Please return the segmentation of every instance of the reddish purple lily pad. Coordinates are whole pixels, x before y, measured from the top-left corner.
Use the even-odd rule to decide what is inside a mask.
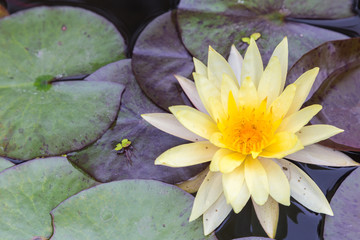
[[[334,216],[326,216],[325,220],[324,233],[324,239],[328,240],[349,239],[358,239],[360,235],[359,223],[360,221],[360,169],[358,168],[348,176],[340,186],[333,197],[330,203],[334,213]]]
[[[69,160],[101,182],[126,179],[151,179],[158,180],[169,183],[176,183],[188,179],[203,170],[206,166],[200,165],[183,168],[172,168],[164,166],[154,165],[154,160],[163,152],[170,148],[186,142],[183,140],[163,132],[152,126],[141,118],[141,114],[159,112],[164,112],[147,98],[142,92],[136,81],[131,68],[131,60],[123,60],[108,65],[99,73],[107,75],[107,80],[111,78],[116,82],[125,85],[125,90],[122,97],[120,111],[115,125],[108,130],[101,138],[88,148],[68,155]],[[124,152],[114,150],[117,144],[121,142],[125,138],[131,141],[131,145],[126,148]],[[102,76],[98,74],[97,79],[102,78]]]
[[[323,105],[323,110],[312,119],[310,123],[319,124],[329,124],[334,125],[346,131],[333,137],[324,144],[342,150],[360,150],[360,130],[358,126],[360,125],[360,99],[359,95],[360,89],[360,37],[351,39],[328,42],[314,49],[303,56],[293,67],[290,71],[288,77],[288,82],[291,83],[303,72],[314,67],[320,67],[320,72],[309,95],[310,100],[306,104],[308,105],[316,103]]]
[[[138,39],[134,48],[133,54],[132,65],[136,79],[142,89],[149,98],[165,110],[170,106],[184,104],[184,96],[181,88],[174,76],[175,73],[186,77],[190,75],[193,70],[192,58],[182,44],[175,26],[173,12],[168,12],[155,19],[143,30]]]
[[[210,45],[220,53],[226,56],[229,52],[231,45],[234,44],[240,49],[245,50],[248,45],[240,40],[244,37],[248,37],[255,32],[261,33],[261,37],[257,42],[265,63],[267,62],[274,48],[281,40],[286,35],[289,39],[289,67],[302,55],[313,48],[326,41],[347,38],[345,35],[334,32],[309,25],[286,21],[286,17],[290,17],[295,18],[299,16],[303,17],[307,10],[311,8],[314,2],[321,7],[319,11],[313,8],[311,12],[315,14],[312,18],[316,18],[316,14],[319,14],[320,19],[331,15],[335,10],[342,13],[336,17],[352,16],[351,8],[352,3],[348,0],[340,5],[331,3],[321,4],[319,0],[313,1],[304,1],[300,4],[296,1],[247,1],[243,0],[235,1],[231,0],[221,1],[207,1],[182,0],[180,3],[177,16],[181,36],[185,46],[193,56],[205,61],[207,57],[208,46]],[[301,5],[302,12],[297,5]],[[292,12],[293,7],[295,11]]]

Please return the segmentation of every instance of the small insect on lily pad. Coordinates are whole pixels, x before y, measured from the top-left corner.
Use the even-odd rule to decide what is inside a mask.
[[[170,183],[177,183],[188,179],[196,175],[204,169],[207,165],[199,165],[182,168],[172,168],[164,166],[159,166],[154,164],[155,159],[162,153],[168,149],[186,142],[186,141],[163,132],[155,128],[144,120],[140,114],[156,112],[164,112],[145,96],[136,81],[131,66],[131,60],[127,59],[107,65],[88,78],[90,82],[93,79],[102,79],[106,76],[116,82],[125,85],[125,90],[122,97],[120,110],[115,124],[98,140],[90,146],[80,151],[74,152],[68,155],[69,160],[96,179],[101,182],[106,182],[125,179],[152,179]],[[122,144],[127,145],[131,140],[131,145],[125,148]],[[120,151],[115,150],[117,144]],[[124,149],[124,153],[120,153],[121,149]]]
[[[235,44],[237,48],[243,51],[247,48],[247,43],[243,42],[242,38],[250,36],[254,32],[260,33],[262,37],[256,40],[265,64],[269,59],[273,50],[283,37],[287,36],[289,39],[289,47],[293,50],[289,52],[289,67],[305,53],[315,47],[324,42],[332,40],[349,38],[345,35],[328,30],[308,25],[288,21],[287,17],[296,18],[307,18],[333,19],[353,16],[352,8],[353,4],[353,0],[333,1],[327,1],[325,5],[323,0],[305,0],[300,2],[292,0],[282,1],[236,0],[181,0],[177,10],[177,20],[181,37],[185,46],[193,56],[206,63],[208,48],[210,45],[223,56],[227,56],[230,51],[231,44]]]

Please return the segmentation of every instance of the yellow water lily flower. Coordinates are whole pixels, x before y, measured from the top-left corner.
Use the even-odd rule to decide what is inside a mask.
[[[260,53],[254,39],[250,38],[250,44],[243,58],[233,45],[227,61],[210,46],[207,66],[194,58],[195,71],[193,75],[195,83],[181,76],[175,76],[187,95],[197,109],[187,106],[173,106],[169,108],[172,114],[156,113],[142,115],[145,120],[156,127],[172,135],[194,142],[174,147],[161,154],[154,163],[174,167],[183,167],[211,161],[209,170],[197,193],[190,218],[190,222],[203,214],[204,234],[207,235],[220,225],[232,209],[236,213],[240,212],[251,197],[258,217],[263,228],[272,239],[276,233],[279,208],[278,203],[290,206],[290,195],[311,211],[333,215],[330,205],[322,192],[312,180],[298,167],[284,158],[306,163],[333,166],[352,166],[358,164],[344,154],[313,143],[319,142],[343,131],[331,125],[316,125],[304,126],[323,108],[316,104],[300,109],[306,98],[318,73],[318,68],[311,69],[303,74],[293,83],[284,88],[288,64],[288,44],[286,36],[275,49],[264,71]]]

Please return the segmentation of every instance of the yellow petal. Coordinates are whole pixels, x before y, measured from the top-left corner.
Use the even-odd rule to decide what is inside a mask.
[[[222,185],[222,174],[220,173],[215,173],[210,171],[205,178],[200,187],[197,193],[194,201],[192,210],[191,215],[188,221],[192,221],[196,219],[203,214],[206,210],[213,205],[223,192]]]
[[[324,195],[320,189],[316,184],[308,175],[295,165],[290,162],[283,159],[277,159],[276,161],[284,168],[288,171],[291,194],[291,196],[303,205],[309,209],[315,212],[322,213],[329,215],[333,215],[330,205]]]
[[[296,92],[293,100],[289,109],[286,115],[290,115],[299,110],[306,99],[314,82],[317,75],[320,69],[316,67],[302,74],[294,83],[296,86]]]
[[[159,156],[155,161],[155,165],[164,165],[172,167],[181,167],[194,165],[210,161],[215,153],[219,149],[209,142],[205,141],[203,142],[198,142],[180,145],[172,148],[166,151]]]
[[[178,187],[189,193],[194,193],[198,191],[199,189],[199,188],[203,182],[209,171],[209,167],[208,167],[195,176],[187,180],[177,184],[174,184]]]
[[[204,235],[207,235],[214,231],[223,221],[228,215],[232,209],[230,205],[226,203],[226,200],[223,193],[214,204],[204,213],[203,217]]]
[[[195,58],[193,58],[193,60],[195,68],[195,72],[199,74],[203,75],[207,77],[207,67],[199,60]]]
[[[298,131],[308,123],[322,108],[322,106],[317,104],[315,104],[304,108],[299,111],[296,112],[285,118],[284,118],[279,127],[277,130],[277,132],[285,131],[294,133]]]
[[[244,160],[246,156],[246,155],[241,154],[236,152],[229,154],[222,157],[219,162],[219,168],[222,173],[229,173],[233,171],[233,170],[241,165]]]
[[[202,112],[207,113],[207,111],[201,100],[196,88],[194,82],[188,79],[178,75],[174,75],[177,80],[187,96],[192,103],[198,110]]]
[[[247,157],[245,161],[245,180],[250,193],[252,197],[257,204],[262,205],[267,201],[269,193],[269,186],[267,177],[266,172],[262,165],[261,164],[258,159],[254,159],[251,157]]]
[[[259,156],[269,158],[281,158],[296,151],[298,151],[303,148],[303,147],[297,136],[293,133],[287,132],[282,132],[278,133],[274,136],[273,143],[265,148],[259,155]]]
[[[281,67],[282,80],[281,83],[278,95],[284,88],[285,83],[286,79],[288,66],[288,44],[287,37],[284,37],[284,38],[278,45],[275,49],[271,57],[271,58],[275,56],[279,59]]]
[[[210,108],[208,103],[208,99],[211,97],[220,99],[220,86],[219,84],[219,88],[216,86],[203,75],[195,73],[193,73],[193,76],[195,81],[195,85],[196,87],[201,100],[207,111],[210,113]]]
[[[228,62],[232,69],[234,73],[237,80],[239,86],[240,86],[240,82],[241,70],[243,62],[243,59],[241,55],[234,45],[231,46],[230,54],[228,60]]]
[[[250,107],[251,106],[255,107],[258,105],[259,101],[257,91],[255,86],[253,82],[250,77],[246,77],[248,78],[242,79],[242,84],[239,91],[239,105],[241,106],[245,105]]]
[[[263,72],[263,64],[259,50],[254,39],[250,38],[250,44],[245,54],[241,72],[241,84],[248,76],[252,80],[255,86],[256,87],[257,87]]]
[[[217,86],[221,86],[222,79],[224,74],[226,74],[231,78],[235,80],[236,80],[235,74],[234,73],[231,67],[224,57],[217,53],[213,48],[209,47],[208,58],[208,69],[207,67],[208,73],[208,79]]]
[[[222,119],[226,119],[227,118],[227,114],[225,112],[223,105],[219,99],[217,98],[211,97],[208,99],[208,103],[210,108],[210,112],[214,122],[218,124]]]
[[[223,142],[223,137],[222,133],[218,132],[215,132],[215,133],[211,135],[210,140],[210,142],[214,144],[216,146],[221,148],[225,148],[227,147]]]
[[[234,101],[238,100],[239,96],[238,91],[239,93],[239,88],[231,77],[227,76],[229,75],[224,74],[223,77],[221,85],[221,100],[223,107],[226,111],[227,114],[228,106],[228,101],[230,92],[231,92],[233,97],[236,100]]]
[[[315,125],[312,125],[303,127],[297,134],[297,135],[303,146],[306,146],[329,138],[339,133],[343,132],[343,130],[338,128],[331,125],[319,124]]]
[[[284,205],[289,206],[290,204],[290,186],[288,180],[286,176],[283,172],[279,165],[270,159],[263,158],[259,158],[259,160],[264,168],[268,177],[269,186],[269,190],[270,196],[278,202]]]
[[[233,202],[240,193],[244,180],[244,164],[242,164],[231,172],[229,173],[224,173],[222,176],[222,180],[224,193],[227,201],[227,203],[229,203]]]
[[[199,136],[185,128],[175,117],[174,115],[166,113],[152,113],[148,114],[142,114],[141,116],[149,123],[159,129],[165,132],[183,139],[195,142],[196,141],[204,141],[205,139]]]
[[[282,81],[281,66],[279,60],[276,56],[273,56],[269,61],[269,62],[262,75],[259,83],[258,90],[259,100],[261,101],[265,99],[266,97],[268,106],[278,97],[280,92],[280,88]]]
[[[213,171],[220,171],[219,163],[222,158],[226,155],[228,155],[235,152],[232,151],[224,148],[221,148],[215,153],[211,161],[210,166],[210,170]]]
[[[286,87],[286,88],[281,94],[281,95],[274,100],[271,104],[270,106],[270,110],[273,114],[276,121],[277,120],[284,117],[286,115],[293,100],[296,92],[296,86],[293,84],[291,84]]]
[[[279,216],[279,206],[277,202],[273,199],[270,196],[264,205],[258,205],[254,200],[253,202],[254,208],[259,221],[264,230],[270,238],[275,238],[277,227]]]
[[[240,193],[237,196],[231,203],[231,207],[232,206],[235,213],[239,213],[241,211],[248,201],[250,197],[250,193],[247,186],[246,182],[244,181],[241,187]]]
[[[192,132],[206,139],[209,139],[214,132],[218,131],[217,126],[210,116],[195,109],[188,106],[187,106],[177,105],[179,106],[175,106],[169,107],[169,109],[183,126],[188,129]]]
[[[329,166],[358,166],[359,164],[351,159],[350,157],[343,153],[327,147],[316,144],[311,145],[307,146],[302,150],[296,152],[285,157],[299,162],[311,164]]]

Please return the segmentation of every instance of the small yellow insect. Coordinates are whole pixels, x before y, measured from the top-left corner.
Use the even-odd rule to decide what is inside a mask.
[[[243,37],[242,40],[244,42],[250,44],[250,40],[251,38],[255,40],[255,41],[259,39],[261,36],[261,34],[256,32],[256,33],[251,34],[251,36],[249,37]]]
[[[114,149],[117,153],[119,155],[125,153],[125,155],[127,159],[127,163],[131,166],[132,166],[132,159],[131,159],[133,147],[131,145],[132,142],[128,139],[124,138],[126,139],[122,139],[120,143],[118,143]]]

